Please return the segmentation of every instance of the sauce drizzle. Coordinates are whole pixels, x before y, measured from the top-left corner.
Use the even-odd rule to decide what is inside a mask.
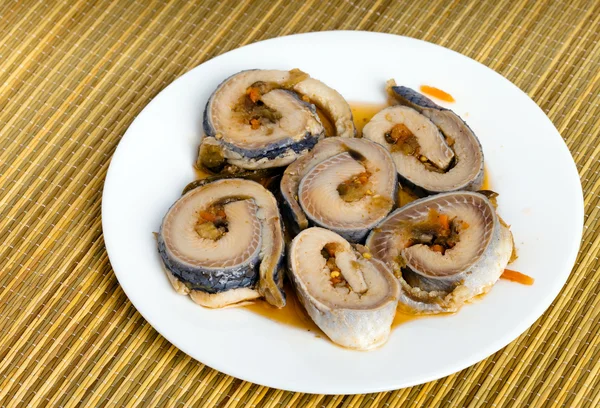
[[[485,166],[484,169],[484,173],[482,185],[481,190],[491,190],[491,185],[489,173],[487,166]]]
[[[357,136],[362,138],[362,130],[365,125],[371,120],[373,116],[383,109],[389,106],[383,103],[350,103],[351,109],[353,116],[354,123],[357,129]]]
[[[279,309],[272,306],[263,300],[259,300],[253,303],[243,306],[247,310],[276,322],[299,329],[312,332],[318,337],[328,338],[312,320],[299,301],[295,292],[290,284],[286,281],[284,285],[284,289],[286,293],[287,305],[283,308]],[[392,329],[411,321],[427,317],[435,317],[440,315],[417,315],[407,313],[398,308],[391,326]]]
[[[455,102],[455,101],[454,97],[450,94],[438,88],[426,85],[421,85],[419,90],[423,93],[441,100],[447,102]]]
[[[318,336],[325,336],[315,323],[312,320],[300,303],[295,292],[290,284],[286,281],[284,285],[284,290],[286,294],[286,306],[280,309],[272,306],[263,300],[259,300],[251,304],[244,306],[245,309],[279,323],[289,326],[315,333]]]
[[[525,285],[533,285],[534,281],[535,281],[534,278],[516,271],[508,269],[505,269],[501,277],[503,279],[519,283]]]

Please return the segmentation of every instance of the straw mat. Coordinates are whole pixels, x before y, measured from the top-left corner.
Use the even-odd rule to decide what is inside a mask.
[[[297,2],[277,1],[119,1],[1,1],[0,6],[0,406],[131,406],[318,407],[549,406],[600,406],[600,262],[599,207],[600,101],[600,1],[569,1],[507,0],[485,1],[352,1],[332,0]],[[577,164],[585,195],[585,229],[579,258],[566,286],[548,311],[532,327],[509,346],[476,365],[441,380],[393,392],[352,396],[330,396],[297,394],[258,386],[223,375],[183,354],[162,337],[140,316],[122,291],[107,259],[101,227],[101,191],[110,159],[122,135],[142,108],[174,79],[208,59],[248,43],[293,33],[337,29],[356,29],[399,34],[422,39],[456,50],[498,71],[526,92],[547,114],[563,136]],[[561,191],[548,191],[548,200]]]

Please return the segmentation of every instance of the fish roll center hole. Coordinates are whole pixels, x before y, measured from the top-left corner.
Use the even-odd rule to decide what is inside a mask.
[[[197,234],[202,238],[216,241],[223,237],[228,231],[228,223],[226,214],[223,205],[214,205],[204,210],[199,210],[197,213],[197,219],[194,228]]]
[[[354,202],[359,200],[366,196],[373,196],[372,185],[370,181],[371,173],[367,171],[365,171],[354,176],[338,185],[337,192],[342,199],[347,202]]]
[[[328,269],[329,276],[329,280],[332,286],[340,288],[349,286],[336,262],[336,252],[341,251],[342,249],[339,244],[333,242],[325,245],[321,250],[321,254],[326,261],[325,267]]]
[[[282,118],[282,114],[276,110],[271,108],[262,101],[262,96],[274,89],[278,88],[277,84],[272,84],[262,81],[258,81],[249,86],[239,100],[232,110],[236,113],[241,123],[248,125],[254,130],[261,128],[261,126],[277,123]],[[269,128],[266,132],[269,133]]]
[[[407,230],[408,236],[408,247],[419,244],[426,245],[433,251],[445,255],[446,251],[453,248],[460,240],[460,236],[461,232],[469,228],[469,224],[455,217],[451,218],[446,214],[440,213],[434,209],[430,209],[426,220],[414,224]]]

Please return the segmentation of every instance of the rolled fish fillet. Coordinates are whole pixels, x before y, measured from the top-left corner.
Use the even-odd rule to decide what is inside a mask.
[[[435,193],[462,190],[479,190],[483,182],[484,161],[483,152],[478,139],[469,127],[460,117],[450,110],[439,106],[424,96],[409,88],[395,85],[392,81],[388,86],[388,92],[399,104],[384,109],[375,115],[363,130],[363,136],[380,144],[391,152],[399,175],[405,180],[431,193]]]
[[[316,105],[334,122],[334,135],[352,137],[356,134],[349,105],[339,93],[317,80],[298,70],[285,71],[275,70],[249,70],[233,75],[220,84],[210,98],[206,106],[203,123],[205,134],[200,147],[199,163],[202,167],[217,171],[226,164],[231,164],[243,169],[259,169],[285,166],[295,160],[297,156],[311,149],[326,132],[317,113]]]
[[[168,211],[163,220],[158,237],[158,250],[171,283],[179,293],[188,294],[196,302],[206,307],[217,308],[242,303],[246,301],[263,297],[271,304],[277,307],[285,307],[285,295],[282,282],[284,246],[281,222],[275,198],[269,191],[254,181],[239,179],[223,179],[192,189],[180,198]]]
[[[281,192],[289,214],[297,231],[307,228],[311,224],[324,227],[336,232],[350,241],[356,242],[364,238],[370,229],[385,217],[393,209],[397,184],[397,176],[391,156],[383,147],[366,139],[346,138],[327,138],[318,143],[314,150],[300,158],[286,169],[281,181]]]
[[[332,341],[344,347],[361,350],[368,350],[379,346],[387,341],[394,316],[400,291],[397,280],[385,264],[375,259],[367,259],[340,235],[322,228],[314,227],[305,230],[295,237],[290,246],[288,258],[290,276],[300,301],[312,319]]]
[[[365,243],[374,256],[387,264],[398,278],[401,285],[400,308],[408,312],[419,314],[426,313],[455,312],[474,296],[486,293],[499,278],[511,257],[513,249],[512,233],[497,214],[491,202],[482,194],[467,191],[444,193],[417,200],[393,212],[372,231]]]

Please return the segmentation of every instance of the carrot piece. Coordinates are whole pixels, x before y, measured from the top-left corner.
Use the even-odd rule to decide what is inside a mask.
[[[247,93],[252,102],[255,103],[260,99],[261,95],[259,89],[255,87],[250,87],[249,89],[248,87]]]
[[[431,246],[431,250],[435,251],[433,252],[438,252],[444,254],[444,248],[440,245],[436,244]]]
[[[335,257],[337,246],[335,243],[329,243],[325,245],[324,248],[327,252],[330,257]]]
[[[505,269],[502,275],[501,274],[501,278],[519,283],[526,285],[532,285],[534,282],[534,278],[516,271],[508,269]]]
[[[427,94],[444,101],[449,102],[455,102],[455,100],[452,95],[438,88],[426,85],[422,85],[420,88],[421,92]]]
[[[254,118],[250,120],[250,124],[252,129],[255,130],[259,128],[260,126],[260,120]]]
[[[444,214],[440,214],[438,218],[439,222],[442,227],[442,229],[446,230],[450,228],[449,225],[449,219],[448,215]]]
[[[206,211],[200,211],[199,216],[200,214],[200,217],[207,221],[213,222],[216,221],[217,217],[211,213]]]

